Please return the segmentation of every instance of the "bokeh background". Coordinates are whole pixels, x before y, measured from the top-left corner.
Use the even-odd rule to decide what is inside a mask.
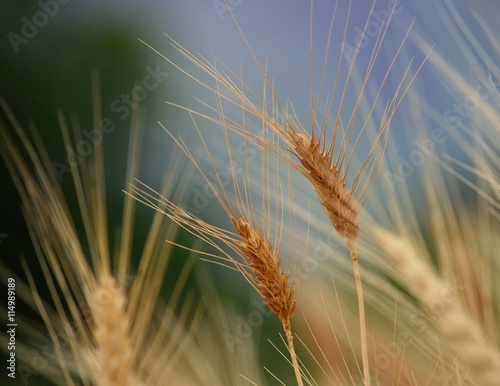
[[[22,124],[35,122],[55,163],[66,164],[66,156],[56,116],[56,110],[78,117],[83,128],[90,128],[92,123],[91,74],[98,73],[103,112],[116,126],[116,130],[104,136],[104,146],[110,223],[120,222],[131,111],[136,107],[128,104],[127,99],[152,71],[158,75],[158,86],[141,96],[144,113],[144,150],[140,177],[148,184],[158,187],[169,169],[168,160],[174,144],[158,124],[158,120],[187,141],[195,134],[186,112],[164,104],[168,101],[195,108],[200,106],[194,97],[207,97],[206,90],[169,64],[143,42],[151,46],[180,65],[193,69],[171,46],[167,35],[192,52],[211,60],[214,56],[236,72],[242,70],[247,84],[259,91],[262,87],[262,77],[222,0],[154,1],[59,1],[55,0],[23,1],[3,0],[0,5],[0,93]],[[300,116],[308,119],[309,97],[309,63],[310,1],[227,0],[258,59],[263,63],[267,61],[267,68],[280,98],[289,98]],[[456,66],[459,73],[474,82],[480,72],[490,76],[489,63],[479,61],[481,68],[471,68],[461,41],[464,37],[448,18],[450,1],[400,0],[395,7],[398,11],[393,18],[380,59],[380,68],[386,67],[411,22],[415,20],[413,34],[424,40]],[[3,164],[0,168],[0,257],[3,264],[22,277],[23,273],[19,260],[21,253],[37,267],[20,207],[20,201]],[[429,65],[421,71],[415,86],[438,118],[457,101],[455,96]],[[480,41],[486,41],[474,15],[479,15],[493,26],[500,18],[500,6],[497,0],[459,0],[452,2],[463,19]],[[256,297],[247,290],[238,275],[203,263],[199,269],[214,271],[223,297],[237,304],[243,315]],[[320,71],[334,2],[322,0],[314,2],[313,24],[316,73]],[[353,0],[346,40],[354,45],[358,32],[363,26],[372,5],[370,1]],[[408,141],[404,114],[396,114],[393,123],[395,139],[402,153],[409,152],[416,146]],[[411,58],[420,64],[425,54],[415,39],[410,39],[395,69],[396,74],[401,73]],[[267,317],[263,334],[262,362],[274,361],[271,346],[266,343],[266,338],[276,339],[277,322]],[[143,238],[152,214],[148,208],[138,210],[138,241]],[[216,208],[208,205],[198,215],[208,221],[222,221]],[[340,49],[341,34],[333,35],[330,53],[333,59]],[[379,0],[373,8],[377,13],[394,6],[394,1]],[[61,183],[64,190],[71,193],[72,183],[69,173],[63,173]],[[371,49],[360,52],[360,67],[367,63]],[[346,16],[348,1],[339,1],[338,14]],[[450,140],[447,151],[460,157],[460,150]],[[426,119],[430,131],[438,124],[430,113]],[[346,19],[342,16],[336,21],[336,28],[343,29]],[[39,376],[32,384],[49,384]],[[383,77],[376,67],[374,81]],[[188,205],[194,196],[187,194],[185,200]],[[2,371],[1,385],[7,379]]]

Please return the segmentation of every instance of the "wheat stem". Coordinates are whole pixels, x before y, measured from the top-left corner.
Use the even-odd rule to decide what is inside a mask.
[[[287,343],[291,358],[294,371],[298,386],[303,386],[303,383],[301,375],[297,357],[294,347],[293,338],[293,333],[292,335],[290,320],[282,320],[283,327],[287,338]]]
[[[371,383],[369,365],[367,341],[366,326],[363,291],[361,279],[359,263],[357,253],[357,245],[356,240],[348,239],[347,244],[350,251],[353,265],[353,269],[356,285],[358,305],[359,314],[360,332],[361,345],[363,369],[364,381],[364,386],[369,386]]]

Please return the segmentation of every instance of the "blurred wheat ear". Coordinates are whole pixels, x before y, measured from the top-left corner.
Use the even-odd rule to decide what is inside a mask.
[[[58,384],[73,385],[159,385],[176,372],[176,365],[182,356],[182,350],[193,337],[193,331],[199,323],[202,309],[187,298],[179,307],[177,302],[190,266],[186,265],[185,271],[176,281],[174,295],[167,305],[159,297],[162,282],[166,273],[173,246],[165,241],[174,239],[178,229],[174,222],[166,223],[164,216],[157,214],[154,218],[140,258],[136,274],[132,272],[131,250],[134,225],[135,201],[126,195],[123,211],[123,222],[117,230],[117,243],[113,246],[109,242],[102,146],[96,143],[94,152],[72,168],[72,176],[81,216],[75,215],[67,205],[50,159],[36,130],[32,128],[33,143],[2,98],[0,104],[9,121],[0,123],[0,145],[1,153],[22,200],[26,220],[39,261],[49,289],[55,311],[38,294],[35,280],[29,272],[37,268],[24,264],[36,305],[50,335],[58,363],[45,368],[47,377]],[[128,180],[136,175],[139,166],[138,159],[141,140],[140,131],[141,115],[137,112],[132,121],[128,170]],[[164,195],[178,199],[183,193],[182,183],[174,190],[180,165],[175,153],[170,160],[170,172],[162,189]],[[82,140],[78,124],[74,121],[74,137],[70,134],[65,115],[58,113],[66,148],[71,148]],[[94,128],[98,131],[101,118],[97,76],[93,76],[94,102]],[[27,161],[10,132],[8,125],[12,127],[28,157]],[[78,225],[83,225],[84,237],[77,231]],[[176,307],[181,317],[176,316]],[[30,362],[30,357],[21,359]]]
[[[381,248],[396,264],[403,280],[414,295],[429,310],[437,328],[448,340],[462,360],[482,385],[495,385],[500,379],[500,353],[497,348],[488,342],[477,322],[465,310],[456,294],[447,295],[446,302],[442,302],[443,296],[451,291],[452,286],[440,277],[422,260],[412,244],[406,240],[388,232],[376,230],[375,234]],[[442,305],[438,307],[433,305],[441,301]]]

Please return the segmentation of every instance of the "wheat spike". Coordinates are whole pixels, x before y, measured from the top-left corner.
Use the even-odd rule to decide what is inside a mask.
[[[243,218],[232,219],[233,224],[236,229],[241,240],[238,245],[242,252],[248,263],[249,267],[255,276],[260,294],[270,309],[279,317],[282,322],[288,322],[294,314],[296,310],[296,300],[294,300],[294,288],[289,285],[289,277],[288,273],[281,271],[281,258],[279,253],[274,252],[270,241],[263,239],[261,232],[255,228]]]
[[[102,279],[95,292],[93,298],[94,299],[93,310],[95,327],[93,333],[96,344],[96,354],[95,363],[99,366],[96,370],[96,378],[101,386],[128,386],[131,378],[133,365],[132,360],[133,359],[130,335],[130,317],[127,313],[126,308],[127,299],[122,289],[118,287],[115,279],[106,274]]]
[[[294,287],[289,285],[289,277],[288,273],[281,271],[281,259],[280,255],[272,250],[272,245],[268,240],[264,240],[259,230],[254,228],[246,221],[242,218],[237,219],[232,219],[233,224],[237,230],[241,240],[238,245],[248,262],[250,269],[254,273],[260,294],[265,301],[270,310],[274,312],[280,318],[287,338],[287,342],[291,357],[298,385],[303,385],[297,358],[294,347],[293,336],[291,329],[290,320],[296,310],[296,300],[294,300]]]
[[[319,142],[310,136],[303,134],[291,133],[291,138],[295,151],[300,162],[308,172],[307,176],[317,193],[321,203],[328,217],[338,233],[344,238],[350,240],[354,240],[359,236],[358,213],[358,202],[350,190],[346,186],[345,177],[342,177],[332,161],[331,155],[321,151]]]
[[[294,291],[295,277],[292,283],[289,282],[290,275],[288,271],[283,271],[281,256],[273,247],[273,243],[268,238],[264,237],[260,230],[242,217],[236,218],[231,218],[233,225],[237,231],[236,235],[207,223],[195,217],[152,190],[146,187],[145,191],[133,185],[128,192],[139,201],[162,213],[219,251],[223,256],[215,256],[211,254],[209,256],[221,259],[224,265],[228,263],[232,264],[244,277],[265,301],[269,309],[277,315],[282,323],[285,332],[294,370],[298,385],[303,386],[302,377],[294,347],[290,321],[296,310],[295,289]],[[239,255],[243,263],[237,260],[217,244],[217,239]]]
[[[220,259],[222,265],[233,266],[262,297],[271,311],[277,315],[282,323],[287,338],[287,342],[298,386],[303,386],[302,376],[294,346],[290,320],[295,313],[297,304],[294,286],[296,279],[294,270],[282,270],[282,258],[275,248],[279,248],[279,243],[274,243],[262,234],[262,232],[243,217],[230,217],[237,234],[221,229],[194,216],[143,184],[144,189],[137,186],[131,186],[128,193],[144,204],[165,215],[185,229],[217,250],[220,254],[219,256],[198,251],[201,255],[205,254],[211,258]],[[243,262],[238,260],[219,245],[217,240],[228,247],[239,256]],[[226,209],[230,209],[230,202],[224,204]],[[290,272],[295,276],[290,284]],[[218,199],[223,200],[219,195]]]

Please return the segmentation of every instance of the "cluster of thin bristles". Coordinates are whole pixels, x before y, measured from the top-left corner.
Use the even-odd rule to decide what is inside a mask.
[[[294,346],[290,321],[296,312],[299,281],[297,264],[304,264],[305,255],[298,255],[299,251],[295,252],[295,264],[292,266],[292,256],[286,255],[286,261],[282,261],[281,241],[282,225],[278,220],[275,231],[272,230],[270,214],[271,206],[276,213],[282,212],[284,205],[276,191],[280,184],[278,173],[273,172],[274,168],[267,164],[268,158],[262,154],[262,169],[265,173],[261,178],[261,185],[254,194],[245,190],[256,183],[252,180],[250,167],[246,164],[244,188],[237,178],[235,162],[231,157],[232,151],[227,132],[223,131],[223,135],[226,141],[226,151],[230,158],[231,174],[235,191],[234,203],[229,197],[229,193],[224,187],[221,180],[217,180],[219,186],[214,186],[184,143],[178,140],[176,142],[205,180],[230,220],[236,233],[221,229],[198,218],[146,186],[140,187],[132,185],[128,193],[143,203],[168,217],[179,225],[218,250],[219,256],[210,255],[221,260],[223,264],[239,271],[265,302],[267,306],[281,320],[287,339],[287,344],[298,386],[303,384],[302,376]],[[258,213],[251,199],[252,195],[261,196],[262,212]],[[197,131],[199,135],[211,164],[215,164],[201,132]],[[230,248],[236,255],[228,253],[221,247],[221,243]],[[286,232],[291,239],[297,238],[289,228]],[[271,182],[275,187],[268,188]],[[271,175],[273,181],[267,181]],[[275,238],[270,236],[275,232]]]

